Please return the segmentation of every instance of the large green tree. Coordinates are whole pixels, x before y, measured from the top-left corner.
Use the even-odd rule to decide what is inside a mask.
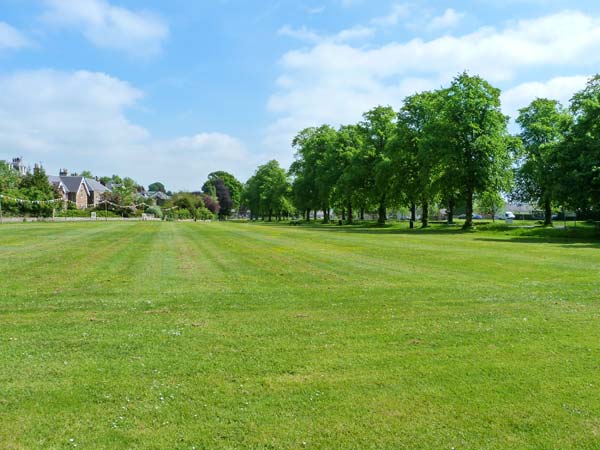
[[[395,135],[389,142],[386,151],[394,171],[393,180],[393,190],[403,203],[411,208],[411,219],[414,220],[414,205],[420,202],[422,227],[427,227],[429,207],[437,192],[437,184],[440,174],[440,167],[439,146],[442,145],[438,136],[437,118],[440,107],[440,92],[423,92],[406,98],[403,106],[399,112]]]
[[[459,185],[466,203],[466,215],[465,228],[472,227],[474,198],[476,194],[491,190],[501,191],[508,188],[511,180],[511,146],[512,142],[507,130],[508,118],[501,112],[500,90],[491,86],[488,82],[478,76],[471,76],[463,72],[453,80],[449,88],[445,90],[440,112],[440,126],[444,129],[442,133],[446,141],[443,154],[444,164]]]
[[[166,189],[163,183],[159,182],[154,182],[148,186],[148,190],[152,192],[159,192],[166,193]]]
[[[21,181],[21,177],[19,176],[18,172],[13,169],[10,165],[3,161],[0,161],[0,194],[5,194],[14,193],[19,187]]]
[[[26,208],[30,213],[45,215],[50,215],[57,206],[55,202],[47,203],[49,201],[53,201],[61,197],[49,182],[47,175],[42,167],[36,166],[33,171],[25,175],[22,179],[20,185],[20,191],[30,202],[26,204]]]
[[[359,124],[364,137],[362,150],[363,152],[362,163],[365,164],[366,174],[366,179],[364,185],[370,187],[369,194],[372,203],[377,205],[378,213],[378,222],[381,226],[386,222],[387,216],[387,203],[389,195],[389,184],[386,177],[377,176],[381,171],[381,163],[385,164],[386,156],[385,150],[388,142],[393,136],[395,131],[397,115],[391,106],[378,106],[363,114],[363,119]]]
[[[362,164],[362,150],[364,147],[364,136],[360,127],[353,125],[341,126],[337,133],[336,158],[331,161],[337,167],[338,175],[334,190],[334,194],[338,203],[345,209],[347,217],[347,223],[352,224],[354,219],[354,210],[355,206],[359,206],[364,207],[367,198],[368,190],[365,184],[367,177],[366,166]]]
[[[22,178],[9,164],[3,161],[0,161],[0,195],[7,196],[13,198],[23,198],[24,194],[19,189]],[[12,200],[0,198],[0,201],[3,214],[9,213],[16,214],[21,210],[19,203]]]
[[[331,206],[334,187],[340,173],[340,169],[337,163],[337,131],[327,124],[317,128],[308,128],[301,131],[294,139],[292,143],[295,150],[295,160],[290,169],[290,174],[300,182],[294,183],[295,197],[301,202],[297,206],[304,209],[308,207],[322,209],[325,223],[329,222],[329,213]],[[313,199],[306,201],[309,194]]]
[[[269,221],[275,216],[279,219],[284,215],[288,215],[291,211],[291,204],[290,200],[291,188],[286,171],[282,168],[276,160],[272,160],[267,163],[258,167],[255,173],[247,182],[244,197],[253,218],[263,217]]]
[[[600,211],[600,74],[590,79],[586,87],[581,91],[575,94],[571,102],[571,109],[575,122],[566,136],[565,141],[557,155],[558,159],[559,184],[557,196],[562,204],[584,212]]]
[[[233,175],[225,171],[216,171],[209,174],[206,181],[202,187],[202,191],[207,194],[213,193],[217,194],[217,185],[219,184],[218,180],[221,180],[227,189],[232,203],[226,215],[229,215],[232,210],[236,210],[239,208],[241,200],[243,188],[243,184]],[[222,187],[218,189],[222,192]]]
[[[562,178],[558,163],[560,149],[566,133],[572,122],[572,116],[564,110],[558,101],[539,98],[526,107],[519,110],[519,115],[516,120],[521,128],[520,138],[522,143],[521,163],[516,173],[515,197],[520,201],[537,203],[544,211],[544,225],[552,225],[552,208],[556,197],[557,185]]]

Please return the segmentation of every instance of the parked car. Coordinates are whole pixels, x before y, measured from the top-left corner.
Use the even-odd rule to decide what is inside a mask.
[[[514,213],[510,211],[506,211],[504,214],[500,214],[496,216],[496,219],[499,220],[515,219],[516,217]]]

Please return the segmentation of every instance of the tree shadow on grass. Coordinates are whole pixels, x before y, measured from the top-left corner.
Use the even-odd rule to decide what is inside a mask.
[[[419,235],[424,235],[428,234],[435,235],[444,235],[467,234],[473,233],[473,230],[463,230],[459,225],[436,225],[426,228],[422,228],[416,224],[415,228],[411,229],[405,224],[400,225],[396,224],[387,224],[382,226],[372,223],[364,223],[353,225],[344,225],[313,223],[308,224],[304,223],[296,226],[292,226],[287,223],[266,222],[258,223],[262,226],[285,227],[292,229],[298,229],[306,231],[332,232],[343,233],[369,234],[380,235],[388,234]]]
[[[395,223],[382,226],[372,223],[364,223],[353,225],[344,225],[313,223],[304,223],[293,227],[287,223],[268,222],[256,223],[262,226],[291,228],[309,231],[379,235],[418,235],[422,236],[431,235],[475,235],[475,240],[482,241],[508,243],[536,243],[541,244],[545,243],[562,244],[568,247],[579,247],[600,248],[600,227],[582,225],[581,227],[564,229],[564,228],[533,227],[529,226],[524,228],[488,223],[477,224],[476,228],[469,230],[462,229],[461,225],[450,225],[435,223],[429,228],[420,228],[417,223],[415,228],[411,229],[404,223],[399,224]],[[494,235],[502,235],[507,236],[500,238],[494,237]]]
[[[562,239],[554,238],[549,239],[539,238],[531,238],[516,236],[505,239],[489,237],[478,237],[474,239],[478,241],[493,242],[514,244],[515,243],[542,244],[557,244],[567,248],[593,248],[600,249],[600,242],[594,242],[588,239],[576,239],[566,238]]]
[[[539,227],[527,229],[509,230],[502,230],[507,237],[505,238],[499,238],[487,236],[476,237],[475,240],[491,242],[542,244],[547,243],[558,244],[570,248],[600,248],[600,228],[596,226],[583,226],[576,228],[555,228]]]

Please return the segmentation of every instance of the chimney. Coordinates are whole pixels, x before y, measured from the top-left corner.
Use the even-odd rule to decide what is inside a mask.
[[[68,173],[67,169],[60,169],[59,176],[67,176],[68,174]]]

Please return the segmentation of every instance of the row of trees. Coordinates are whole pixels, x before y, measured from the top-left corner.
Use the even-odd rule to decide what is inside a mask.
[[[419,208],[423,227],[428,226],[428,213],[432,204],[444,207],[450,224],[458,206],[466,213],[465,227],[472,227],[474,207],[476,200],[494,215],[503,198],[538,204],[545,212],[545,224],[551,224],[553,209],[559,206],[589,213],[600,209],[600,76],[592,78],[585,89],[574,96],[569,108],[564,108],[555,100],[537,99],[521,111],[517,119],[522,133],[512,137],[508,131],[508,117],[501,112],[500,91],[480,77],[462,73],[453,80],[449,87],[415,94],[406,98],[398,113],[388,106],[379,106],[365,113],[361,123],[334,128],[328,125],[303,129],[292,142],[297,155],[287,174],[274,160],[260,167],[246,185],[244,199],[253,216],[268,218],[284,215],[296,209],[309,221],[311,212],[322,209],[325,223],[329,221],[329,212],[333,207],[342,211],[342,217],[351,224],[357,210],[362,219],[365,210],[376,210],[379,223],[384,224],[388,207],[409,207],[414,221]]]
[[[207,180],[203,185],[201,191],[195,192],[185,192],[183,191],[172,194],[171,198],[165,203],[164,207],[174,211],[169,215],[174,218],[185,219],[203,220],[217,218],[224,221],[240,208],[243,189],[243,184],[231,174],[223,171],[209,173]]]
[[[520,135],[522,150],[519,155],[513,197],[525,201],[537,202],[544,209],[547,224],[551,223],[552,208],[560,205],[578,211],[583,216],[592,214],[597,216],[600,209],[600,74],[591,79],[583,90],[575,94],[568,108],[564,108],[558,101],[547,99],[536,99],[527,108],[521,109],[517,120],[522,130]]]
[[[163,217],[163,210],[168,211],[167,217],[187,219],[226,219],[240,208],[244,185],[228,172],[219,171],[210,173],[200,192],[168,192],[162,182],[156,182],[149,185],[148,190],[131,178],[114,175],[95,179],[111,190],[104,194],[100,212],[108,210],[119,215],[130,216],[145,212],[154,214],[159,217]],[[8,164],[0,162],[0,194],[5,198],[0,204],[5,215],[22,215],[49,216],[62,213],[63,208],[76,210],[76,206],[69,202],[65,204],[61,201],[62,195],[50,182],[43,168],[37,165],[32,172],[22,175]],[[96,177],[89,171],[83,171],[79,173],[71,173],[71,176],[81,176],[92,179]],[[148,195],[148,192],[166,194],[168,201],[162,196],[158,202],[155,195]],[[87,210],[86,215],[91,211]]]
[[[294,197],[297,205],[308,215],[311,209],[323,209],[327,222],[329,209],[336,205],[346,210],[348,223],[353,221],[353,211],[356,206],[362,210],[377,208],[378,223],[385,224],[387,209],[391,206],[406,206],[410,208],[412,219],[416,219],[417,204],[421,210],[422,226],[428,226],[428,214],[432,201],[446,205],[449,222],[453,221],[456,204],[464,203],[466,214],[465,227],[472,226],[474,201],[476,196],[508,189],[511,179],[511,161],[517,144],[507,131],[508,118],[500,111],[500,91],[481,78],[463,73],[454,79],[448,88],[416,94],[407,98],[398,113],[390,107],[379,106],[365,113],[360,124],[343,126],[336,130],[327,125],[303,130],[295,139],[296,159],[291,168]]]
[[[355,217],[364,218],[365,211],[377,211],[378,223],[385,223],[389,207],[404,207],[410,210],[412,220],[416,220],[418,209],[423,227],[428,226],[430,207],[434,205],[444,208],[450,224],[457,210],[466,212],[465,227],[472,227],[475,201],[493,215],[504,199],[537,204],[544,212],[546,224],[551,224],[553,211],[560,207],[596,215],[600,210],[600,76],[593,77],[584,89],[574,96],[568,108],[551,99],[537,99],[520,111],[516,121],[522,131],[514,137],[508,131],[509,118],[502,113],[499,90],[480,77],[461,73],[447,87],[406,97],[399,112],[388,106],[378,106],[365,113],[360,123],[334,128],[328,125],[303,129],[292,141],[296,159],[287,172],[275,159],[260,166],[244,185],[228,172],[220,171],[211,173],[199,192],[181,192],[173,194],[163,207],[167,209],[176,207],[180,218],[226,218],[237,212],[255,219],[271,220],[298,214],[309,220],[319,209],[328,223],[331,209],[341,210],[342,219],[351,224]],[[35,200],[47,200],[58,197],[40,167],[22,178],[0,163],[0,193]],[[114,175],[99,180],[113,189],[108,199],[120,206],[138,202],[143,188],[133,180]],[[150,185],[150,190],[166,193],[164,185],[158,182]],[[40,203],[26,206],[34,211],[49,207]]]
[[[33,171],[23,176],[21,176],[9,166],[0,162],[0,194],[8,197],[2,203],[3,214],[18,214],[25,213],[44,216],[51,215],[56,206],[52,201],[60,196],[49,182],[43,168],[36,166]],[[26,202],[12,201],[7,199],[23,199],[27,200]]]

